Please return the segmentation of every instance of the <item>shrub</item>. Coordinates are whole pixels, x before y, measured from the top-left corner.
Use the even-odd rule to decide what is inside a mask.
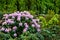
[[[4,33],[10,34],[12,37],[17,37],[23,33],[27,31],[31,32],[29,33],[34,33],[38,31],[39,33],[40,29],[40,25],[38,24],[39,20],[40,19],[36,19],[27,11],[22,12],[16,11],[18,12],[15,12],[11,14],[6,14],[2,15],[5,16],[1,19],[3,19],[2,26],[1,28],[0,26],[0,31]]]

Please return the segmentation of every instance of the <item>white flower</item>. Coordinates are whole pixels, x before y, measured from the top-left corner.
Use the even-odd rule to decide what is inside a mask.
[[[19,26],[22,26],[22,23],[19,23]]]
[[[18,34],[14,33],[14,37],[18,36],[16,35]]]
[[[40,32],[40,29],[37,29],[38,32]]]
[[[3,22],[2,25],[8,24],[7,23],[7,22]]]
[[[35,27],[34,23],[33,25],[32,23],[32,27]]]

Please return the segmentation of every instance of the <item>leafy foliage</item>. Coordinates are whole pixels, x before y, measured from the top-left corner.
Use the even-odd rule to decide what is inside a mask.
[[[0,0],[0,21],[2,19],[2,15],[6,13],[10,13],[9,14],[16,11],[22,11],[26,10],[29,11],[33,16],[34,14],[34,18],[36,18],[40,19],[38,23],[40,24],[41,28],[40,32],[33,31],[35,30],[30,26],[29,30],[27,32],[20,34],[19,32],[20,35],[18,37],[12,38],[13,35],[11,36],[8,32],[7,34],[2,32],[0,32],[0,40],[60,40],[60,0],[7,0],[9,1],[5,0]],[[1,30],[1,25],[2,21],[0,24],[0,28]],[[18,31],[22,31],[20,29],[20,27]],[[15,34],[12,32],[11,32],[11,34]],[[23,22],[25,22],[24,19]],[[29,22],[29,21],[30,20],[26,21]],[[18,24],[17,22],[16,25]],[[9,27],[11,26],[6,26]],[[3,22],[4,22],[4,21],[3,20]],[[29,23],[28,22],[28,24],[29,24]],[[21,29],[22,29],[22,28],[21,27]]]
[[[60,7],[60,1],[58,0],[12,0],[14,1],[10,0],[6,1],[8,0],[0,0],[0,12],[6,13],[10,13],[14,12],[18,10],[19,11],[29,10],[29,11],[33,10],[32,11],[36,12],[36,14],[46,14],[49,8],[49,10],[54,10],[55,13],[59,13],[60,9],[59,5]]]

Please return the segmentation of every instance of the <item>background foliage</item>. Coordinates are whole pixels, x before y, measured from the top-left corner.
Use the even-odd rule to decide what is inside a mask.
[[[47,14],[47,11],[50,10],[54,10],[55,13],[59,13],[60,11],[60,1],[58,0],[7,0],[9,1],[5,0],[0,0],[0,12],[6,13],[10,13],[18,10],[20,11],[27,10],[31,11],[31,10],[35,12],[37,13],[35,14],[43,14],[41,13],[46,14]]]
[[[0,0],[0,21],[1,19],[3,14],[6,13],[11,13],[17,11],[22,11],[27,10],[25,11],[30,11],[31,14],[35,16],[35,17],[40,19],[40,22],[39,22],[41,26],[41,32],[39,33],[34,34],[29,32],[24,33],[17,38],[13,39],[14,38],[11,38],[9,34],[0,33],[0,39],[3,40],[8,40],[6,39],[11,40],[18,40],[16,39],[21,40],[60,40],[60,0],[7,0],[9,1],[5,0]],[[6,37],[6,35],[7,35],[7,36]]]

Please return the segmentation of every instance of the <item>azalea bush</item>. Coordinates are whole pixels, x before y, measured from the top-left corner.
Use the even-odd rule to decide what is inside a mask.
[[[20,12],[19,11],[9,14],[4,14],[2,20],[3,20],[2,24],[0,28],[0,31],[7,34],[11,34],[9,35],[14,38],[17,37],[23,33],[27,31],[30,31],[28,32],[33,33],[40,32],[40,24],[37,23],[39,23],[39,19],[35,19],[33,15],[32,15],[27,11]]]
[[[43,14],[42,15],[40,14],[40,16],[37,17],[34,15],[33,17],[28,11],[20,12],[18,11],[10,14],[5,14],[3,15],[3,18],[1,16],[3,22],[2,22],[2,25],[0,25],[0,38],[1,38],[1,40],[59,40],[60,39],[60,25],[59,24],[60,22],[59,20],[60,20],[60,18],[59,18],[60,16],[58,14],[54,14],[54,12],[52,12],[52,10],[48,12],[48,14],[46,15]],[[18,18],[18,15],[20,15],[21,14],[21,17],[20,18]],[[28,26],[26,26],[24,24],[27,23]],[[36,23],[35,22],[33,22],[34,19],[36,21]],[[38,28],[37,24],[40,25]],[[35,18],[39,18],[39,19],[35,19]],[[11,20],[11,21],[8,21],[8,20]],[[40,26],[41,26],[41,29],[40,29]],[[23,30],[25,30],[24,32]],[[26,16],[29,15],[29,16]],[[34,24],[34,25],[31,24]],[[50,14],[50,13],[52,13]],[[15,15],[13,16],[13,15]],[[28,17],[26,18],[26,17]],[[36,23],[38,23],[36,24]],[[34,26],[34,25],[36,25]],[[25,29],[25,28],[27,28]],[[26,30],[26,29],[28,29]],[[53,14],[53,15],[52,14]],[[22,16],[23,15],[23,16]],[[30,15],[31,15],[31,16]],[[39,30],[38,30],[39,29]],[[41,30],[41,31],[40,30]]]

